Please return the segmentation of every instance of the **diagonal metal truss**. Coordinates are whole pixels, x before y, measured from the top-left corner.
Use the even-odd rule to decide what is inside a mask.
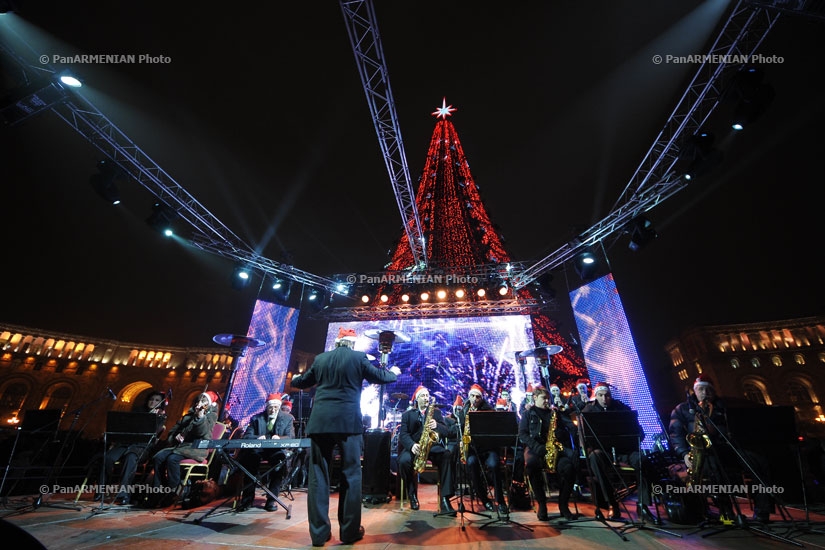
[[[426,245],[411,183],[409,170],[401,136],[386,64],[373,6],[371,0],[339,0],[358,68],[382,152],[401,216],[404,229],[413,255],[414,265],[420,268],[427,267]]]
[[[521,288],[543,274],[571,259],[579,252],[624,228],[635,217],[652,209],[687,186],[687,180],[673,169],[679,155],[679,141],[684,137],[691,136],[703,126],[722,98],[722,75],[727,68],[741,64],[743,59],[749,59],[756,51],[779,17],[779,13],[745,2],[739,2],[734,8],[671,115],[609,214],[570,242],[566,243],[546,257],[513,277],[515,288]]]

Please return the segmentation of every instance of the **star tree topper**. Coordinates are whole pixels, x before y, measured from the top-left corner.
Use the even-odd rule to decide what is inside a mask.
[[[438,108],[431,114],[436,116],[438,118],[442,118],[446,119],[447,116],[451,116],[452,112],[458,110],[451,105],[449,106],[446,105],[446,98],[443,97],[442,106]]]

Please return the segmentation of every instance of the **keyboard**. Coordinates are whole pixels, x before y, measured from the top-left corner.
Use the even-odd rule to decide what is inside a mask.
[[[281,449],[308,448],[312,445],[310,438],[290,439],[285,439],[239,439],[199,440],[193,441],[193,447],[197,449],[209,449],[213,448],[234,449]]]

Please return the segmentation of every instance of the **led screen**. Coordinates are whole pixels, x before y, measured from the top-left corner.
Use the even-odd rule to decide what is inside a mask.
[[[654,438],[663,431],[647,382],[612,274],[608,274],[571,292],[570,299],[579,334],[586,366],[592,384],[606,382],[612,385],[611,392],[613,397],[623,402],[638,412],[639,421],[645,433],[642,449],[651,449],[654,444]]]
[[[403,371],[397,382],[383,386],[385,424],[397,421],[408,405],[408,400],[397,396],[411,397],[419,384],[427,387],[437,403],[447,408],[453,404],[458,394],[465,398],[471,385],[479,384],[492,404],[503,388],[511,389],[514,402],[520,400],[527,383],[538,383],[538,374],[531,368],[525,368],[523,374],[516,364],[514,352],[534,348],[530,316],[515,315],[467,318],[425,319],[410,319],[376,322],[334,322],[329,325],[325,349],[332,350],[339,328],[353,328],[358,336],[355,348],[370,355],[375,365],[380,365],[382,359],[377,340],[364,336],[367,330],[391,330],[409,336],[409,343],[396,338],[391,351],[386,357],[387,366],[397,366]],[[365,384],[362,399],[362,413],[369,417],[369,426],[373,428],[380,426],[379,407],[382,392],[381,387]]]
[[[227,417],[231,419],[234,425],[245,426],[251,416],[264,410],[265,399],[268,394],[283,391],[300,310],[264,301],[257,300],[246,336],[263,341],[265,345],[258,347],[250,347],[243,357],[239,358],[228,399]]]

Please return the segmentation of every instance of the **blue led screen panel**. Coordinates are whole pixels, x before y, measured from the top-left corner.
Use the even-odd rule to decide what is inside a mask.
[[[477,383],[485,390],[485,397],[494,405],[502,388],[510,389],[513,401],[519,403],[527,383],[538,384],[539,375],[530,368],[522,375],[516,363],[514,352],[533,348],[532,326],[529,314],[467,318],[409,319],[375,322],[334,322],[329,325],[325,349],[332,349],[340,328],[353,328],[358,336],[355,348],[373,357],[373,363],[378,367],[381,359],[377,340],[365,337],[365,331],[373,329],[399,331],[410,337],[410,342],[395,341],[387,359],[388,366],[397,366],[403,371],[397,382],[383,386],[386,427],[398,419],[409,403],[407,399],[391,397],[401,393],[411,398],[419,384],[427,387],[437,404],[447,406],[441,411],[446,414],[458,395],[465,399],[470,386]],[[369,427],[380,426],[379,409],[381,391],[379,387],[365,383],[362,395],[362,413],[369,417]]]
[[[234,425],[245,427],[250,417],[264,410],[264,405],[267,394],[283,391],[300,310],[281,305],[259,300],[257,300],[246,336],[262,340],[266,344],[256,348],[250,347],[237,363],[235,376],[229,396],[227,417],[231,419]]]
[[[606,382],[612,385],[611,394],[638,412],[639,420],[645,433],[642,449],[651,449],[654,445],[654,439],[662,430],[643,368],[641,364],[616,285],[611,273],[570,292],[570,299],[581,342],[585,362],[591,382],[594,386],[598,382]]]

